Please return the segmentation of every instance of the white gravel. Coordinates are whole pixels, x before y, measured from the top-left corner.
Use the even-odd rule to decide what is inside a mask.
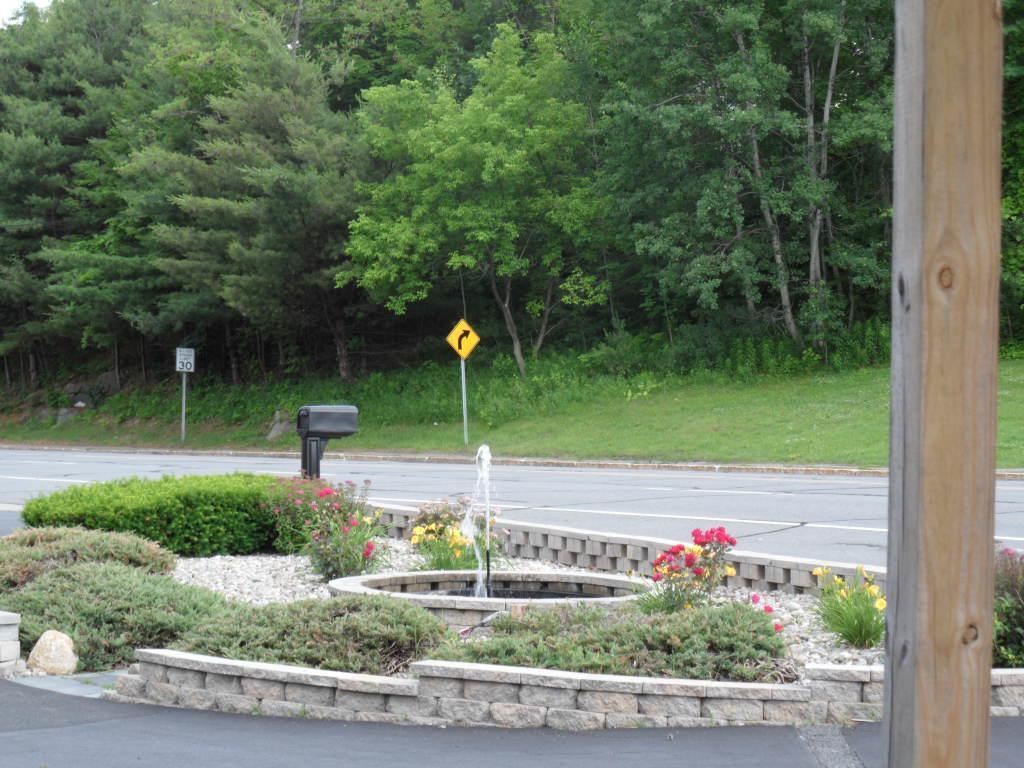
[[[313,598],[322,599],[330,596],[322,577],[311,569],[308,557],[283,555],[251,555],[247,556],[219,556],[204,558],[180,558],[172,577],[180,582],[210,588],[232,599],[255,604],[267,604]],[[880,664],[884,656],[883,648],[860,650],[847,645],[836,635],[824,629],[816,612],[817,599],[810,595],[794,595],[778,592],[755,593],[745,589],[728,589],[723,587],[716,591],[715,599],[750,602],[753,594],[759,594],[759,606],[772,605],[774,619],[783,626],[782,635],[788,645],[791,658],[800,666],[810,663],[853,664]],[[388,539],[381,564],[374,572],[383,573],[415,570],[423,566],[423,558],[415,552],[408,541]],[[552,562],[502,557],[491,565],[502,570],[577,570]]]

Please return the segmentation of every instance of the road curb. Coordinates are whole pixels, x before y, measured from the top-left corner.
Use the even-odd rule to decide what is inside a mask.
[[[795,465],[764,463],[671,462],[616,460],[585,460],[529,457],[495,457],[493,465],[510,466],[592,469],[655,470],[713,473],[807,475],[869,477],[888,477],[888,469],[880,467],[864,468],[842,465]],[[125,447],[120,446],[13,444],[0,442],[0,449],[74,452],[81,451],[100,451],[109,453],[268,458],[286,458],[299,459],[300,451]],[[369,452],[329,451],[323,455],[327,460],[369,461],[450,464],[474,464],[473,456],[439,453]],[[1008,469],[995,472],[998,480],[1024,480],[1024,469]]]

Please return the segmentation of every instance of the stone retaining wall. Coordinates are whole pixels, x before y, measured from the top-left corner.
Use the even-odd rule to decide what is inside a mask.
[[[576,730],[613,728],[836,723],[880,719],[884,670],[881,666],[808,665],[803,683],[778,685],[604,675],[446,661],[424,661],[411,664],[409,677],[388,677],[324,671],[283,665],[236,661],[175,651],[138,649],[138,673],[120,677],[116,693],[107,698],[237,713],[324,719],[441,725],[536,727]],[[1024,705],[1024,670],[993,670],[993,716],[1020,716]]]
[[[15,613],[0,611],[0,677],[13,672],[17,666],[20,659],[20,643],[19,639],[20,615]]]
[[[556,562],[569,566],[608,572],[653,574],[653,560],[659,553],[677,543],[673,540],[651,537],[642,537],[507,520],[501,520],[499,524],[505,550],[510,556]],[[856,564],[829,562],[734,551],[728,557],[738,574],[728,579],[728,585],[762,591],[778,590],[790,593],[802,593],[817,587],[817,581],[811,571],[820,566],[829,566],[836,575],[852,578],[856,573]],[[390,526],[393,538],[406,538],[411,535],[411,521],[419,512],[409,507],[377,505],[382,512],[382,523]],[[885,568],[869,567],[880,587],[885,586]]]

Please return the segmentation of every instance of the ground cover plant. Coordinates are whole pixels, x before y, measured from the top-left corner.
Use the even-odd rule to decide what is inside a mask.
[[[172,646],[181,650],[242,660],[294,664],[332,670],[378,674],[391,674],[401,671],[411,662],[431,652],[446,635],[447,631],[441,621],[425,610],[408,602],[380,596],[360,596],[260,606],[239,606],[186,633]]]
[[[852,581],[833,574],[829,568],[822,567],[814,569],[813,574],[818,580],[821,591],[818,611],[824,625],[829,630],[836,633],[853,646],[861,648],[871,648],[881,644],[885,631],[885,613],[887,605],[885,596],[871,574],[867,573],[863,566],[859,566]]]
[[[155,480],[132,478],[76,487],[30,500],[25,506],[23,517],[30,526],[80,526],[91,529],[132,532],[158,543],[175,553],[188,556],[206,556],[216,554],[248,554],[266,548],[273,540],[274,520],[264,503],[274,480],[265,476],[244,474],[214,476],[166,477]]]
[[[641,594],[638,602],[641,609],[649,613],[670,613],[689,609],[707,604],[715,587],[721,584],[725,576],[736,576],[736,571],[725,559],[727,554],[736,545],[736,539],[728,533],[723,526],[706,530],[694,529],[691,534],[692,545],[678,544],[659,554],[654,561],[652,579],[655,585]]]
[[[995,596],[994,662],[995,667],[1024,667],[1024,553],[1007,548],[999,552],[996,557]]]
[[[503,664],[596,673],[738,681],[789,681],[790,677],[784,657],[785,646],[769,614],[748,604],[731,603],[699,607],[672,614],[646,614],[631,607],[612,611],[591,607],[531,610],[521,617],[501,617],[492,624],[493,636],[476,642],[447,641],[432,657],[483,663]]]
[[[49,571],[20,589],[0,594],[0,609],[21,613],[21,642],[31,648],[45,630],[56,629],[72,637],[79,660],[79,671],[98,671],[128,664],[134,660],[134,649],[141,647],[166,647],[187,631],[206,626],[228,611],[228,603],[222,596],[210,590],[181,584],[165,576],[150,574],[141,569],[118,563],[86,563]]]
[[[175,555],[152,542],[132,534],[88,530],[80,528],[29,528],[20,530],[0,539],[0,592],[21,588],[48,571],[84,562],[116,562],[134,567],[150,573],[165,573],[174,569]]]

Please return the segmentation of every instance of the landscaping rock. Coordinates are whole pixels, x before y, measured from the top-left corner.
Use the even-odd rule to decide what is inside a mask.
[[[42,634],[30,653],[28,660],[29,669],[38,670],[50,675],[71,675],[77,670],[78,658],[75,652],[73,640],[67,635],[55,630],[48,630]]]
[[[633,694],[598,691],[580,691],[577,701],[579,708],[588,711],[606,713],[610,712],[627,713],[638,713],[638,707],[637,696]]]
[[[281,410],[276,410],[272,422],[270,429],[266,437],[266,441],[273,441],[293,431],[295,427],[294,423],[287,411]]]
[[[562,730],[577,731],[603,729],[605,725],[605,714],[601,713],[580,711],[581,710],[549,709],[547,713],[546,723],[548,727]]]
[[[494,721],[500,725],[507,727],[521,728],[536,727],[542,727],[545,722],[547,711],[545,707],[529,706],[520,704],[500,702],[496,702],[491,705],[491,715]]]
[[[540,686],[525,685],[520,688],[519,699],[522,704],[537,706],[551,707],[563,709],[573,709],[576,705],[577,691],[572,689],[541,687]]]

